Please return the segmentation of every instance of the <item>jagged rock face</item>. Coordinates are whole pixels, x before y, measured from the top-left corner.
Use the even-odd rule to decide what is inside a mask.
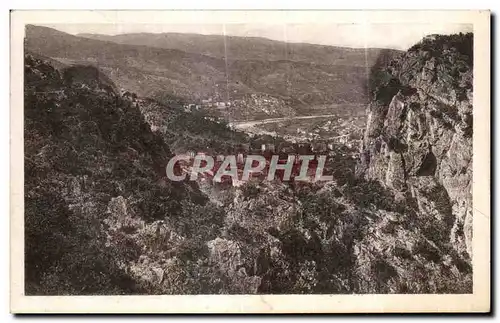
[[[405,196],[405,203],[417,202],[419,213],[439,217],[450,217],[451,224],[444,226],[441,230],[447,230],[448,242],[465,260],[471,256],[472,219],[472,34],[467,35],[439,36],[432,39],[426,39],[413,47],[401,57],[390,63],[386,77],[374,91],[375,100],[369,107],[369,114],[358,171],[366,178],[378,180],[388,188]],[[432,189],[432,196],[426,193]]]

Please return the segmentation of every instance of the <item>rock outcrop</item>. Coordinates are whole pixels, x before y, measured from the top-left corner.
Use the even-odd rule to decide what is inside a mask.
[[[432,242],[442,245],[448,245],[455,250],[461,259],[470,263],[472,231],[472,75],[472,34],[446,36],[431,36],[409,49],[407,53],[392,61],[385,74],[380,77],[374,87],[374,101],[370,104],[368,120],[357,174],[367,179],[376,180],[400,196],[402,203],[415,206],[418,216],[427,218],[440,226],[433,231],[439,231],[439,237]]]

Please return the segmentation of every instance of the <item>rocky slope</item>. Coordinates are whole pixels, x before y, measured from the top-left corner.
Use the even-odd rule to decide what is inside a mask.
[[[212,259],[219,264],[234,288],[231,292],[287,293],[472,293],[472,274],[470,242],[472,234],[471,183],[472,132],[472,35],[427,37],[373,77],[374,100],[369,107],[369,116],[361,154],[355,174],[350,157],[333,156],[334,182],[327,185],[282,186],[278,183],[250,184],[237,191],[234,199],[226,208],[222,236],[208,242]]]
[[[114,85],[95,68],[84,66],[56,69],[45,61],[28,54],[25,57],[25,133],[25,178],[26,294],[113,294],[146,292],[147,286],[135,269],[140,257],[158,242],[149,240],[149,232],[168,219],[179,228],[192,219],[183,213],[196,208],[212,208],[195,185],[165,181],[165,165],[172,154],[160,135],[152,133],[135,103],[113,91]],[[211,217],[198,217],[197,229],[203,230],[203,223],[217,227],[217,222]],[[182,240],[188,244],[196,232]]]
[[[400,202],[412,207],[428,249],[433,255],[429,255],[433,261],[445,263],[450,255],[455,257],[460,269],[468,268],[471,263],[472,215],[472,34],[446,36],[428,36],[401,57],[391,62],[384,74],[380,74],[374,92],[374,100],[368,108],[369,116],[362,149],[362,159],[357,172],[366,178],[379,181],[386,188],[394,192]],[[401,237],[408,244],[411,239]],[[379,236],[376,241],[386,239]]]

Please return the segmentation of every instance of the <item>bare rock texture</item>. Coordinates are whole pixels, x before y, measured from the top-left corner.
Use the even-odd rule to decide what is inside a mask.
[[[425,39],[399,58],[391,62],[386,74],[374,90],[374,100],[367,109],[369,114],[358,171],[364,178],[378,180],[386,187],[404,195],[407,203],[416,202],[417,212],[423,216],[432,217],[441,223],[440,229],[445,230],[446,241],[465,261],[470,262],[472,229],[472,34],[448,36],[432,36]]]

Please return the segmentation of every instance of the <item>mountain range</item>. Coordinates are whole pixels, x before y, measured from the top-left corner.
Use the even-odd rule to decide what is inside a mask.
[[[128,34],[113,36],[89,34],[72,35],[47,27],[28,25],[26,29],[25,46],[27,50],[49,57],[65,64],[88,64],[96,66],[120,87],[144,97],[164,100],[173,98],[186,103],[196,103],[202,100],[225,101],[243,100],[246,104],[240,105],[242,109],[248,108],[250,95],[269,95],[294,108],[299,113],[310,106],[346,103],[366,103],[369,99],[369,86],[368,79],[372,69],[381,58],[396,56],[399,51],[383,49],[357,49],[307,44],[293,44],[261,38],[249,38],[228,36],[184,34]],[[282,115],[289,114],[287,109]]]
[[[382,50],[378,49],[360,49],[320,45],[304,43],[291,43],[256,37],[246,37],[215,35],[208,35],[177,33],[136,33],[113,35],[91,34],[83,33],[76,36],[97,40],[108,41],[120,44],[138,45],[168,49],[175,49],[190,53],[200,54],[218,58],[226,58],[230,60],[292,61],[323,65],[341,65],[366,67],[366,62],[371,63],[376,59]]]

